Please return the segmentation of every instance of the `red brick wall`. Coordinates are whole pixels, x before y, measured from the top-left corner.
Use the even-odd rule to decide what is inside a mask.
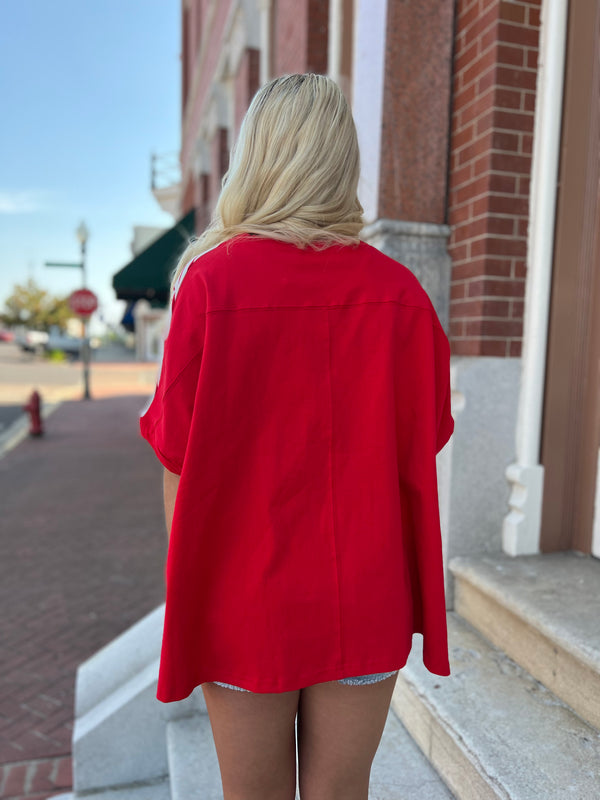
[[[187,177],[183,194],[181,215],[184,216],[195,207],[195,185],[193,174],[190,173]]]
[[[194,146],[214,77],[215,70],[223,47],[223,38],[232,0],[218,0],[213,16],[207,15],[209,0],[182,0],[182,72],[183,112],[181,158],[184,188],[183,207],[185,211],[195,205],[200,210],[197,219],[198,230],[202,230],[208,221],[202,207],[214,208],[221,186],[221,179],[228,166],[230,145],[237,134],[241,120],[259,84],[259,51],[252,48],[246,49],[234,81],[234,129],[230,135],[226,129],[219,127],[212,144],[212,164],[210,176],[195,178],[193,172]],[[309,71],[325,72],[327,68],[327,53],[329,0],[274,0],[272,10],[272,59],[274,74]],[[203,55],[202,70],[194,90],[194,96],[188,96],[192,85],[193,73],[192,68],[196,61],[203,27],[210,23],[210,30],[206,32],[206,50]]]
[[[194,156],[197,137],[207,103],[216,66],[221,52],[223,35],[232,0],[219,0],[212,15],[207,14],[211,0],[182,0],[182,10],[188,9],[188,15],[182,14],[182,43],[186,41],[186,29],[188,38],[187,52],[194,50],[192,63],[196,63],[203,27],[210,24],[210,29],[205,32],[206,39],[201,72],[194,88],[194,93],[187,98],[187,105],[182,105],[182,120],[181,159],[183,193],[182,212],[185,213],[196,206],[196,231],[201,232],[208,223],[205,197],[209,197],[208,205],[212,211],[211,203],[217,200],[221,175],[216,173],[209,178],[205,176],[196,177],[194,167]],[[182,50],[182,92],[187,80],[188,92],[191,88],[192,71],[186,74],[185,65],[190,63],[191,57],[183,58]],[[215,152],[220,152],[220,145],[215,143]],[[220,155],[217,162],[222,160]],[[208,180],[208,189],[205,185]]]
[[[274,0],[272,8],[272,67],[274,76],[290,73],[313,71],[324,74],[327,70],[327,57],[329,0]]]
[[[184,172],[191,170],[197,132],[200,127],[213,80],[222,49],[225,26],[233,0],[219,0],[214,7],[214,13],[209,16],[207,10],[209,3],[203,0],[202,7],[202,14],[198,24],[207,26],[210,21],[210,27],[207,31],[207,45],[203,57],[201,70],[187,109],[183,108],[181,155],[182,168]]]
[[[252,98],[256,92],[259,86],[259,73],[260,51],[253,48],[246,48],[240,63],[235,80],[235,124],[234,137],[237,138],[242,119],[247,109]]]
[[[206,174],[200,174],[198,181],[198,186],[199,202],[195,217],[195,228],[198,235],[202,233],[208,225],[210,221],[212,212],[212,208],[210,204],[210,176]]]
[[[182,0],[181,60],[182,74],[182,110],[185,107],[193,78],[194,71],[201,42],[204,9],[202,0]]]
[[[193,64],[195,63],[201,43],[202,25],[202,3],[198,0],[189,0],[189,30],[188,34],[190,50],[193,55]]]
[[[453,353],[459,355],[521,356],[521,351],[526,263],[529,191],[538,51],[540,0],[458,0],[455,45],[448,221],[452,228],[450,251],[453,260],[450,314],[450,337]]]
[[[328,34],[329,0],[308,0],[308,35],[305,71],[326,74],[328,65]]]
[[[446,188],[448,169],[448,141],[454,0],[422,0],[418,3],[406,3],[401,0],[388,0],[386,37],[379,201],[379,217],[442,224],[446,214]]]
[[[308,31],[308,0],[274,0],[272,8],[273,50],[272,57],[273,75],[278,76],[284,73],[304,72],[305,56],[307,47]]]
[[[228,168],[229,160],[229,146],[228,129],[220,127],[215,133],[212,144],[212,165],[209,183],[209,198],[208,200],[211,213],[215,206],[221,189],[222,178]]]

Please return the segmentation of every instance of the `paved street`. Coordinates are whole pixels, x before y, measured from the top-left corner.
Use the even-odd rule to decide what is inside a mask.
[[[65,401],[46,421],[46,434],[38,439],[27,438],[0,459],[0,496],[3,500],[0,528],[0,736],[0,798],[47,798],[71,785],[70,757],[75,673],[78,664],[162,602],[166,538],[163,529],[159,463],[138,433],[138,412],[145,401],[156,369],[155,365],[107,364],[93,367],[99,370],[93,401]],[[29,377],[39,378],[35,386],[55,399],[63,392],[80,390],[71,365],[36,364],[17,360],[10,364],[3,349],[0,353],[0,391],[8,404],[18,402],[32,389]]]
[[[66,399],[80,399],[83,389],[82,366],[80,362],[51,362],[39,356],[24,353],[14,344],[0,343],[0,404],[21,404],[26,402],[33,389],[37,389],[48,402]],[[120,394],[141,394],[151,392],[155,382],[157,365],[153,363],[142,363],[131,360],[132,355],[115,347],[96,352],[90,370],[90,384],[92,397],[114,396]]]
[[[0,435],[5,431],[24,413],[21,405],[9,405],[0,405]]]

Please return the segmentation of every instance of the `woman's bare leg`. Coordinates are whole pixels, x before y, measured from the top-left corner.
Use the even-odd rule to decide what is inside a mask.
[[[202,688],[205,698],[219,762],[225,800],[294,800],[296,788],[296,756],[295,723],[300,691],[278,693],[250,693],[222,687],[213,683],[203,683]]]
[[[397,677],[396,674],[378,683],[350,686],[334,681],[316,684],[301,690],[297,723],[300,800],[367,800],[371,765],[381,739]]]

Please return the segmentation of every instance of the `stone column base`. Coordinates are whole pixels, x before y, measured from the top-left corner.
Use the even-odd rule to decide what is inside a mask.
[[[411,269],[431,299],[443,327],[448,333],[449,315],[451,261],[447,248],[447,243],[450,233],[450,227],[446,225],[386,219],[380,219],[364,227],[361,237],[370,244]]]

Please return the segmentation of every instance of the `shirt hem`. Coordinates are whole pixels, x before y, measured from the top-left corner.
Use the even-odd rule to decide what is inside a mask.
[[[152,446],[156,456],[162,465],[170,472],[181,476],[182,470],[182,466],[176,464],[166,457],[158,448],[150,442],[151,446]]]
[[[217,676],[196,681],[189,689],[171,692],[158,689],[156,697],[160,702],[167,703],[180,701],[188,697],[196,688],[204,683],[217,681],[240,687],[254,693],[280,693],[297,690],[318,683],[340,680],[347,678],[361,675],[381,673],[400,670],[405,666],[408,659],[408,653],[405,658],[393,659],[391,663],[373,662],[369,664],[364,663],[309,673],[304,678],[300,676],[295,680],[279,684],[278,688],[264,688],[265,684],[247,678],[221,672]],[[424,664],[425,668],[433,674],[445,677],[450,675],[449,665],[428,666]]]
[[[182,469],[182,465],[175,463],[164,454],[159,448],[154,439],[154,433],[160,419],[155,420],[153,424],[149,424],[147,416],[140,419],[140,432],[142,436],[150,445],[159,461],[166,469],[175,474],[181,475]]]

